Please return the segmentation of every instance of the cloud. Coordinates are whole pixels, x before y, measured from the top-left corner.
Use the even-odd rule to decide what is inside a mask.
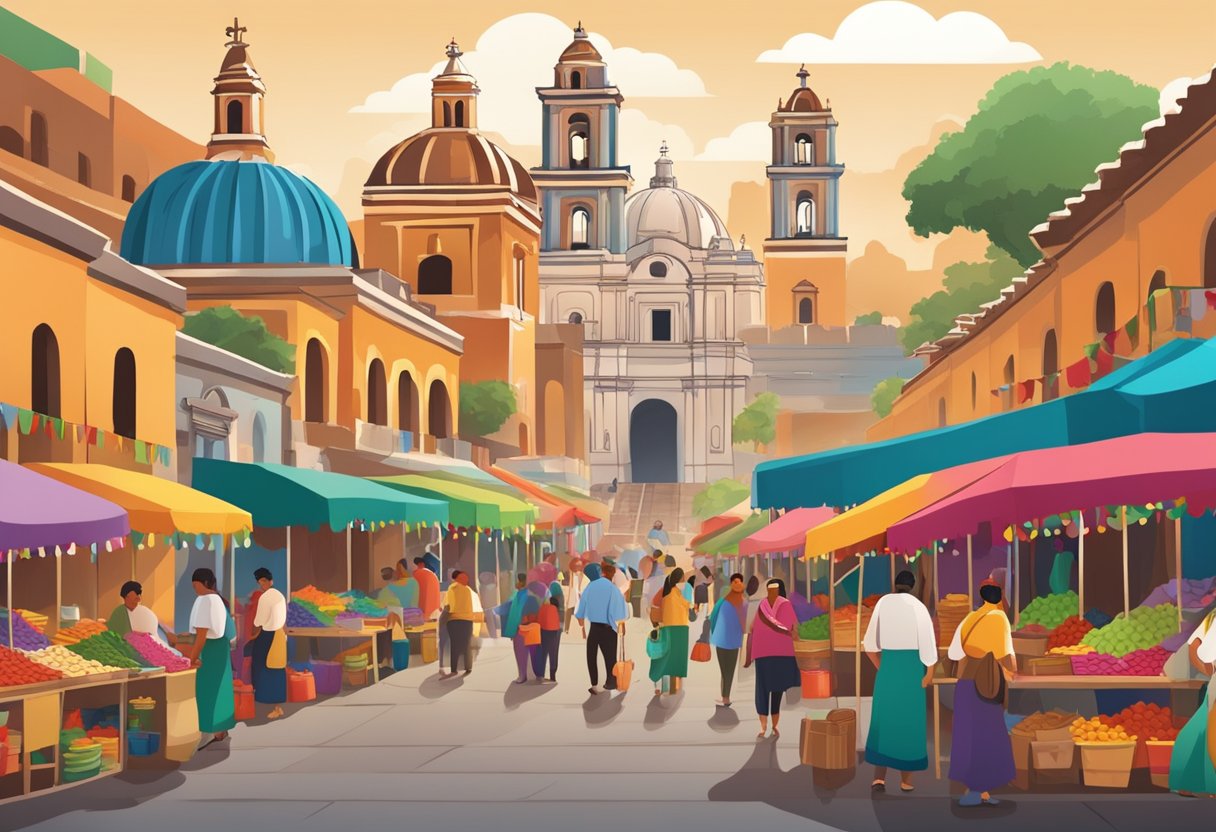
[[[842,21],[831,39],[815,33],[798,34],[788,40],[781,49],[764,51],[756,60],[760,63],[873,64],[1013,64],[1040,61],[1043,57],[1027,43],[1010,41],[998,24],[984,15],[973,12],[953,12],[939,19],[915,4],[898,0],[883,0],[862,6],[851,13]]]
[[[554,16],[537,13],[523,13],[504,18],[486,29],[462,59],[482,90],[478,102],[480,128],[497,131],[513,144],[540,144],[540,106],[534,88],[553,84],[553,68],[561,52],[572,40],[572,28]],[[692,70],[681,68],[665,54],[643,52],[629,47],[614,48],[606,38],[592,32],[589,37],[607,62],[609,77],[627,97],[668,98],[710,97],[701,78]],[[427,71],[410,74],[397,81],[390,89],[370,93],[363,103],[350,108],[353,113],[430,113],[431,80],[447,63],[445,58],[434,63]],[[436,44],[436,54],[440,54],[440,44]]]
[[[651,119],[639,109],[625,108],[621,112],[620,125],[619,162],[632,167],[632,172],[640,187],[644,187],[654,172],[654,162],[659,156],[660,144],[667,142],[670,157],[678,161],[692,159],[695,153],[693,141],[684,129],[678,126],[665,124]]]
[[[1195,79],[1188,77],[1181,77],[1168,82],[1160,91],[1160,113],[1162,116],[1172,113],[1181,111],[1178,101],[1185,96],[1189,87],[1194,83]]]
[[[755,161],[766,162],[770,161],[772,152],[772,132],[767,122],[745,122],[734,128],[729,136],[710,139],[703,152],[695,158],[699,161]]]

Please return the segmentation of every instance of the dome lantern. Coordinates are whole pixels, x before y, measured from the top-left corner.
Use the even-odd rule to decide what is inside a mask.
[[[461,60],[463,53],[454,37],[445,49],[448,61],[442,72],[432,80],[432,128],[476,129],[477,125],[477,97],[480,91],[474,78]]]
[[[224,30],[229,39],[219,73],[214,79],[214,86],[211,92],[214,100],[214,130],[207,147],[206,158],[243,159],[263,158],[269,161],[274,160],[264,130],[264,102],[266,87],[253,64],[248,51],[249,44],[243,39],[248,27],[239,25],[239,19],[234,18],[232,25]]]
[[[561,89],[603,89],[610,86],[607,76],[606,65],[601,54],[592,42],[580,19],[573,33],[573,40],[562,52],[554,69],[554,87]]]
[[[678,187],[677,180],[674,174],[674,161],[668,157],[669,147],[664,139],[660,147],[660,156],[655,163],[655,176],[650,179],[650,188],[668,187],[673,188]]]

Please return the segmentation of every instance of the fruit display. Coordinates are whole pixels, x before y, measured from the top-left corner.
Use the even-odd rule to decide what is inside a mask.
[[[1098,652],[1120,657],[1136,651],[1157,646],[1168,636],[1177,632],[1178,608],[1169,603],[1154,607],[1139,607],[1131,611],[1127,617],[1118,617],[1105,627],[1092,630],[1083,637],[1081,643],[1094,647]]]
[[[318,618],[316,613],[306,608],[301,602],[291,601],[288,606],[286,626],[297,628],[321,628],[331,625]]]
[[[1080,718],[1077,714],[1058,710],[1048,712],[1036,711],[1019,721],[1011,730],[1011,734],[1034,738],[1039,731],[1048,731],[1060,729],[1071,725]]]
[[[59,630],[51,639],[53,644],[71,645],[98,634],[107,631],[104,621],[83,619],[75,625],[69,628]]]
[[[49,620],[48,616],[34,611],[17,608],[14,611],[23,618],[35,629],[40,633],[45,633]]]
[[[355,613],[365,617],[377,618],[387,616],[387,609],[368,598],[352,598],[347,608],[347,612]]]
[[[68,649],[84,657],[118,668],[139,670],[147,666],[142,658],[123,638],[112,632],[104,631],[72,645],[67,645]]]
[[[32,660],[21,653],[0,645],[0,688],[60,680],[64,677],[62,673]]]
[[[1124,743],[1136,741],[1137,737],[1128,733],[1123,726],[1113,724],[1108,717],[1095,717],[1088,719],[1078,717],[1072,724],[1070,728],[1074,741],[1078,743]]]
[[[1176,739],[1179,732],[1173,721],[1173,714],[1170,707],[1163,707],[1155,703],[1139,702],[1116,714],[1103,718],[1107,723],[1121,727],[1128,734],[1150,741],[1171,741]]]
[[[121,668],[110,666],[94,660],[85,658],[63,645],[50,645],[43,649],[27,653],[28,658],[44,666],[59,671],[65,678],[80,678],[85,676],[119,671]]]
[[[1064,656],[1079,656],[1088,655],[1096,652],[1093,647],[1087,645],[1077,644],[1072,645],[1066,645],[1050,648],[1048,652],[1049,655]]]
[[[189,669],[190,661],[148,634],[140,632],[130,632],[124,637],[127,642],[151,667],[163,667],[168,672],[176,672]]]
[[[1152,676],[1162,676],[1165,664],[1171,654],[1159,646],[1147,649],[1134,651],[1121,657],[1107,654],[1097,653],[1082,655],[1072,655],[1071,660],[1074,675]]]
[[[1076,614],[1078,607],[1078,596],[1074,591],[1063,593],[1046,595],[1035,598],[1025,607],[1020,616],[1020,621],[1025,627],[1036,623],[1049,631],[1059,626],[1069,617]]]
[[[1048,642],[1048,648],[1072,646],[1080,644],[1083,638],[1090,630],[1094,629],[1094,625],[1085,619],[1075,615],[1069,617],[1063,622],[1051,631]]]
[[[829,637],[829,622],[827,616],[819,616],[799,624],[798,630],[800,638],[804,640],[827,640]]]
[[[300,590],[292,593],[292,600],[306,602],[314,606],[322,612],[331,615],[338,613],[346,609],[347,605],[343,598],[337,595],[323,591],[312,585],[308,585]]]
[[[811,596],[810,601],[823,610],[827,610],[829,607],[831,602],[829,596],[825,593],[817,593]]]
[[[48,646],[50,642],[44,635],[35,628],[19,613],[15,611],[11,618],[13,630],[12,635],[12,647],[24,650],[37,650]],[[10,616],[6,613],[0,610],[0,639],[5,645],[9,644],[9,626]]]

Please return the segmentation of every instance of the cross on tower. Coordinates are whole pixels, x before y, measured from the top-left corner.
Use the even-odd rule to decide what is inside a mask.
[[[661,144],[659,153],[662,157],[666,157],[669,151],[669,149],[665,139],[664,139]]]
[[[245,44],[241,36],[247,31],[247,27],[240,27],[238,18],[234,17],[233,25],[225,29],[225,34],[231,38],[227,45],[231,46]]]
[[[799,71],[796,75],[800,81],[800,87],[804,88],[807,87],[807,78],[809,77],[809,73],[806,69],[805,64],[802,64]]]
[[[453,36],[446,49],[446,54],[451,58],[458,58],[463,54]]]

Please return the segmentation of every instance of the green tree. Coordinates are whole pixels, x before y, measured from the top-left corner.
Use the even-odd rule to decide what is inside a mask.
[[[499,430],[517,409],[515,391],[508,383],[497,380],[490,380],[476,383],[460,382],[460,432],[466,435],[482,437],[492,434]]]
[[[776,432],[776,417],[780,402],[777,394],[766,392],[759,395],[734,418],[732,426],[732,437],[734,445],[749,442],[756,446],[773,442]]]
[[[913,304],[907,322],[899,334],[903,346],[910,352],[922,344],[942,338],[955,324],[955,318],[961,314],[978,312],[982,304],[996,299],[1002,289],[1008,286],[1013,278],[1023,273],[1023,267],[1007,253],[991,244],[987,252],[987,261],[974,263],[960,262],[947,267],[944,271],[943,289]]]
[[[855,319],[854,326],[866,326],[881,325],[883,317],[882,313],[878,311],[875,311],[859,315]]]
[[[908,175],[902,195],[912,203],[906,220],[917,234],[946,233],[957,227],[986,232],[992,242],[1011,254],[1024,268],[1034,264],[1040,253],[1028,236],[1029,231],[1095,178],[1095,166],[1116,158],[1121,144],[1140,137],[1142,124],[1158,116],[1158,90],[1116,73],[1062,63],[1007,74],[996,82],[961,131],[942,135],[934,151]]]
[[[733,507],[748,497],[750,490],[749,486],[729,478],[724,478],[716,481],[708,486],[694,497],[693,504],[693,511],[695,518],[703,520],[715,516]]]
[[[277,372],[290,374],[295,372],[295,346],[268,330],[262,318],[255,316],[245,316],[230,306],[215,306],[189,315],[185,318],[182,333],[248,359]]]
[[[877,383],[872,392],[871,399],[873,411],[881,418],[888,416],[892,410],[895,399],[899,396],[905,383],[905,379],[898,377],[889,377]]]

